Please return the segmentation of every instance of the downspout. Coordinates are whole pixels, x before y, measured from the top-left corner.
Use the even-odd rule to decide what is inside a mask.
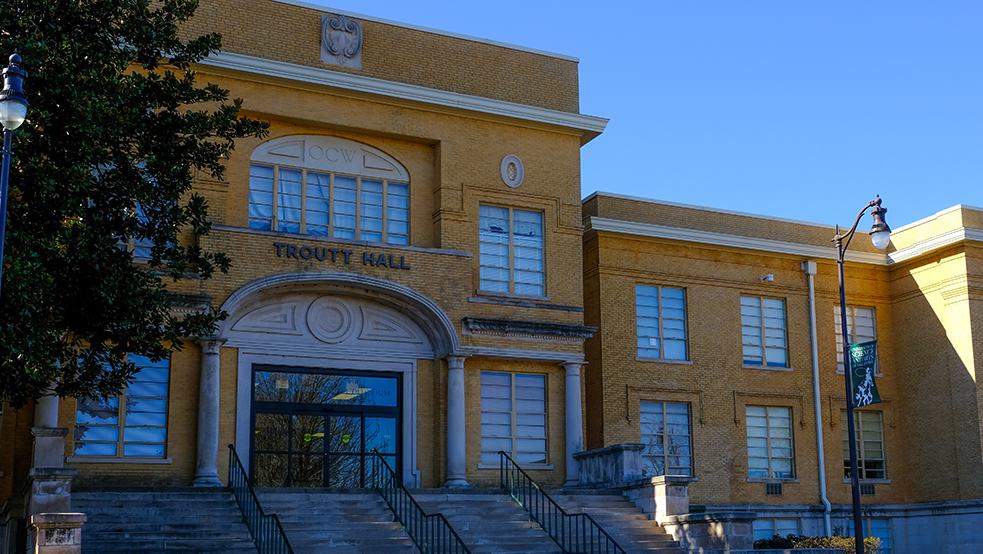
[[[825,536],[832,536],[832,532],[830,515],[831,511],[831,504],[827,497],[824,452],[821,400],[820,396],[819,359],[816,320],[815,288],[814,277],[817,272],[817,265],[815,261],[803,261],[802,266],[803,271],[807,274],[809,300],[811,353],[812,357],[813,384],[818,460],[820,498],[824,506],[824,522]]]

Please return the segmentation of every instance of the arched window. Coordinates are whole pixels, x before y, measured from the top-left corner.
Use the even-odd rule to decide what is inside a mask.
[[[249,195],[249,228],[397,244],[409,244],[409,175],[405,168],[395,160],[381,151],[350,140],[325,136],[292,136],[273,140],[258,147],[251,156]]]

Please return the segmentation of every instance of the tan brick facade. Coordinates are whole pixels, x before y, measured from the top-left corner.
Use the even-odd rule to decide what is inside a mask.
[[[324,64],[320,58],[321,16],[328,13],[270,0],[207,0],[184,30],[187,36],[217,31],[223,35],[223,56],[235,56],[248,65],[230,68],[209,60],[198,67],[198,80],[222,86],[242,100],[247,115],[270,123],[268,138],[239,140],[222,182],[202,177],[195,190],[208,200],[214,227],[210,235],[197,238],[207,249],[228,253],[233,265],[231,272],[206,281],[191,279],[172,285],[174,292],[210,299],[213,309],[236,300],[235,293],[256,282],[288,276],[328,275],[333,284],[277,284],[250,294],[229,321],[247,314],[257,302],[283,294],[340,296],[364,314],[390,310],[388,317],[434,340],[441,322],[449,321],[452,349],[434,345],[435,358],[401,359],[402,422],[416,421],[414,431],[398,430],[403,445],[414,440],[413,459],[401,463],[418,471],[418,486],[439,487],[448,478],[448,364],[443,355],[465,358],[466,477],[469,482],[495,487],[499,472],[479,468],[481,440],[481,370],[548,376],[547,462],[533,472],[544,484],[559,485],[566,479],[565,363],[583,361],[583,339],[565,337],[563,330],[583,328],[579,148],[602,129],[605,121],[579,115],[577,61],[569,58],[361,18],[364,35],[361,69]],[[273,140],[338,139],[395,160],[409,176],[409,242],[407,246],[249,229],[250,166],[254,151]],[[73,433],[77,404],[73,398],[60,401],[59,424],[70,429],[66,444],[66,466],[78,468],[77,486],[145,486],[188,485],[196,478],[204,355],[198,344],[191,340],[170,361],[165,455],[155,458],[77,456]],[[384,370],[387,357],[399,343],[337,356],[323,343],[275,333],[252,335],[266,350],[245,339],[231,340],[220,351],[218,414],[218,477],[226,480],[229,444],[234,444],[247,465],[251,449],[250,360],[323,371],[342,367],[349,372]],[[533,297],[479,294],[479,208],[482,204],[542,213],[545,293]],[[15,495],[29,467],[31,408],[4,414],[0,431],[0,494]],[[538,324],[537,332],[469,333],[462,324],[465,317]],[[287,255],[278,245],[350,251],[348,262]],[[500,166],[505,155],[520,156],[525,178],[517,189],[504,184]],[[307,77],[271,78],[270,71],[295,71],[300,66]],[[394,266],[367,263],[362,255],[392,259]],[[234,324],[226,323],[221,332],[236,336]],[[295,346],[277,350],[276,341],[286,341]],[[297,353],[311,347],[321,353],[302,356]],[[271,32],[271,23],[290,32]],[[397,299],[384,291],[405,291]],[[366,278],[377,288],[367,291]]]
[[[850,505],[850,483],[843,483],[844,445],[841,413],[845,408],[843,375],[837,371],[834,307],[839,305],[836,253],[831,244],[834,228],[600,193],[584,202],[585,322],[601,329],[586,345],[587,448],[640,441],[639,401],[651,400],[689,404],[691,414],[693,474],[698,480],[689,485],[691,503],[703,505],[817,506],[819,485],[808,279],[803,262],[816,262],[815,295],[820,402],[828,499],[835,505]],[[847,306],[874,308],[879,355],[877,385],[883,402],[862,409],[883,412],[883,439],[886,480],[874,479],[875,495],[862,497],[864,505],[873,507],[947,501],[968,501],[981,498],[981,407],[975,367],[981,332],[979,296],[981,210],[957,207],[895,231],[887,255],[877,255],[869,240],[859,232],[850,245],[845,268]],[[749,478],[745,406],[778,406],[792,409],[795,478],[785,480],[782,496],[766,496],[763,480]],[[686,293],[687,359],[680,361],[639,359],[636,344],[636,285],[682,288]],[[742,362],[741,296],[784,299],[789,367],[767,369]]]

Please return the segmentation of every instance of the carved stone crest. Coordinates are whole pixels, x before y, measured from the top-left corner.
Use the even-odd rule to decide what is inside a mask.
[[[321,53],[321,61],[328,64],[339,65],[354,68],[361,68],[361,57],[363,38],[362,26],[359,21],[347,17],[343,15],[332,14],[322,16]]]

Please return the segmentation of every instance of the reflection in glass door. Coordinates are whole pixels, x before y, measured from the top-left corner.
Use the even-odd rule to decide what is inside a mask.
[[[358,374],[311,374],[277,368],[272,371],[256,369],[253,409],[253,481],[256,486],[279,487],[325,487],[352,488],[370,486],[374,449],[378,450],[392,467],[398,471],[399,377],[362,376]],[[316,404],[308,400],[323,400]]]

